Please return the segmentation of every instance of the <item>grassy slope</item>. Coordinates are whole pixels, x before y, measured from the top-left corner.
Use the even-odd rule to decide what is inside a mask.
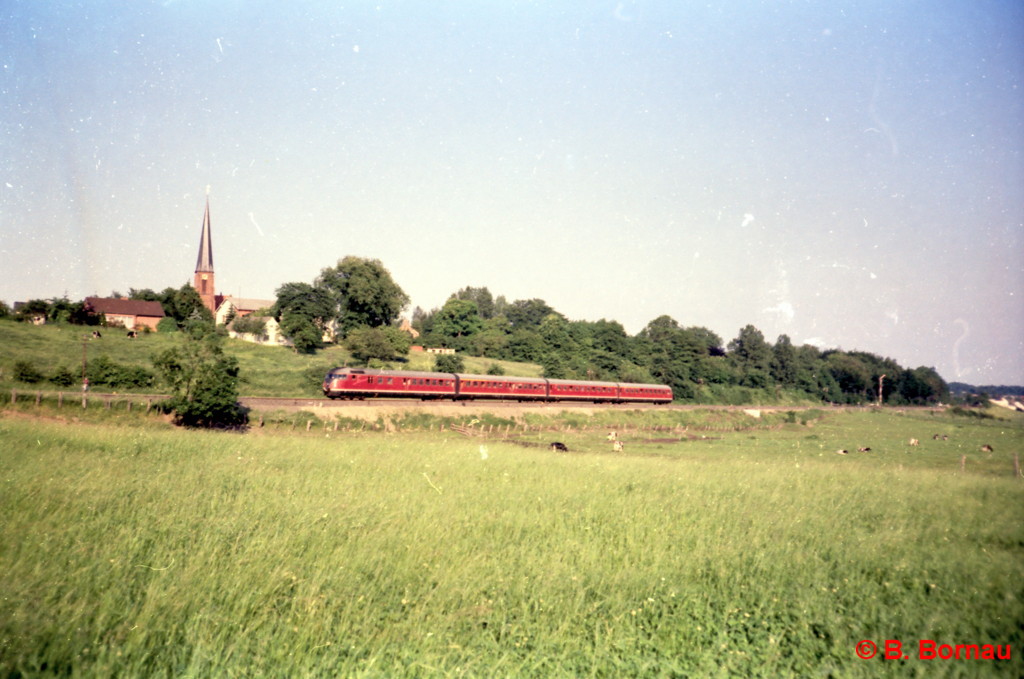
[[[59,366],[68,367],[74,375],[80,375],[84,342],[87,361],[104,353],[117,363],[141,366],[153,372],[151,357],[181,341],[176,334],[141,334],[138,339],[128,339],[125,332],[116,328],[101,328],[102,339],[85,339],[92,330],[78,326],[62,325],[33,326],[9,321],[0,321],[0,388],[27,387],[11,382],[11,376],[15,362],[22,360],[31,362],[48,377]],[[317,396],[318,380],[331,368],[351,360],[349,354],[341,348],[332,346],[311,356],[298,354],[287,348],[261,346],[229,338],[226,350],[239,359],[243,378],[242,396]],[[497,363],[510,375],[537,376],[541,372],[537,365],[473,358],[466,358],[467,372],[485,372],[492,363]],[[395,368],[407,367],[416,370],[432,370],[433,357],[426,354],[412,354],[408,363],[394,363]],[[47,388],[48,383],[40,383],[39,388]]]
[[[672,442],[659,435],[627,432],[626,455],[612,455],[598,432],[566,432],[571,448],[592,452],[570,455],[441,433],[344,435],[312,431],[292,436],[219,434],[25,421],[8,413],[0,421],[0,516],[0,553],[6,588],[0,603],[0,673],[96,676],[665,676],[1021,676],[1024,635],[1024,528],[1019,520],[1024,483],[1012,477],[1012,452],[1024,450],[1021,419],[996,421],[884,412],[844,414],[770,431],[748,430]],[[1013,644],[1013,661],[862,661],[853,652],[861,639],[899,639],[913,655],[913,641]],[[838,456],[835,449],[871,445],[871,454]]]

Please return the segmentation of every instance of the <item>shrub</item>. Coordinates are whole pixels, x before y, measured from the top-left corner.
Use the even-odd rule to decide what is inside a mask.
[[[172,317],[167,316],[161,319],[158,323],[156,328],[158,333],[169,333],[178,331],[178,325],[176,320]]]
[[[44,379],[44,375],[31,363],[27,361],[22,360],[15,362],[13,376],[16,381],[33,384],[40,382]]]
[[[57,386],[66,387],[72,386],[76,382],[76,377],[66,366],[59,366],[49,380],[52,383]]]
[[[434,369],[436,372],[449,373],[459,373],[465,370],[464,360],[459,354],[442,354],[436,356],[434,362]]]

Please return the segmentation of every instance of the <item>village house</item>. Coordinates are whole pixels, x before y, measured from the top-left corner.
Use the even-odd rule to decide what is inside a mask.
[[[87,297],[84,302],[87,311],[94,314],[102,314],[105,318],[107,325],[120,325],[130,330],[140,329],[145,327],[155,331],[158,323],[166,316],[160,302],[117,298]]]

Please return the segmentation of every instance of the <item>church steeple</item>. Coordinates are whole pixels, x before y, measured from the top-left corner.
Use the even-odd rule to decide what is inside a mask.
[[[212,313],[216,314],[216,306],[212,246],[210,222],[209,197],[209,187],[207,187],[207,195],[199,250],[194,278],[194,285],[204,304]]]

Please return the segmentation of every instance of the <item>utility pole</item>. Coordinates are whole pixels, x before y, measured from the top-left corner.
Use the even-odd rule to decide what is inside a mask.
[[[882,404],[883,394],[883,381],[886,376],[887,375],[883,374],[879,376],[879,383],[877,404],[880,408]]]

